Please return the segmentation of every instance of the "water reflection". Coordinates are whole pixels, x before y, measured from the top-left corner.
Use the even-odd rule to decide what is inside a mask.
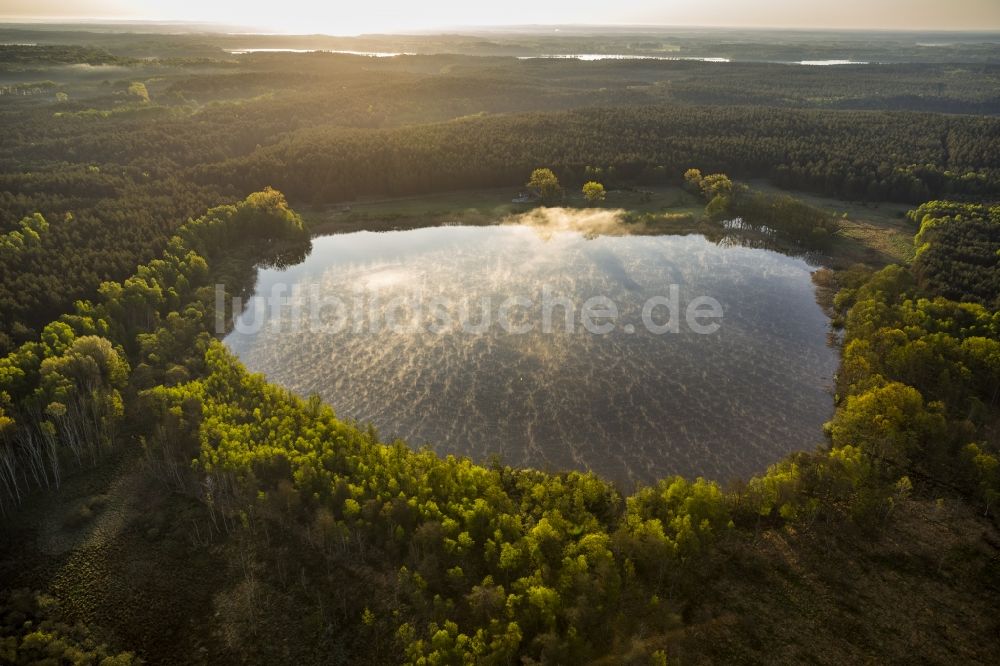
[[[676,473],[722,479],[753,474],[792,450],[810,448],[821,439],[821,425],[833,413],[829,389],[837,355],[826,345],[828,321],[815,302],[810,265],[802,259],[734,243],[735,229],[722,230],[719,245],[702,235],[597,235],[591,226],[541,223],[486,227],[442,227],[383,233],[362,232],[314,239],[311,253],[300,264],[259,270],[256,293],[266,296],[278,285],[330,294],[375,294],[373,309],[416,290],[449,303],[472,302],[472,318],[485,298],[496,303],[517,294],[538,304],[544,290],[576,307],[591,296],[609,297],[621,314],[609,333],[595,336],[577,327],[561,327],[566,309],[550,313],[557,325],[515,336],[494,325],[476,334],[456,328],[438,331],[417,327],[403,331],[345,329],[336,331],[286,325],[292,314],[283,310],[258,333],[231,333],[225,340],[249,368],[303,394],[318,393],[343,417],[373,422],[386,437],[401,436],[414,445],[428,443],[438,452],[464,454],[483,462],[496,454],[506,463],[554,470],[587,468],[627,485]],[[655,334],[638,325],[645,301],[665,295],[676,284],[685,303],[701,295],[721,302],[724,315],[718,332],[703,336],[683,327],[677,333]],[[527,322],[540,325],[538,308],[522,308],[517,315]]]

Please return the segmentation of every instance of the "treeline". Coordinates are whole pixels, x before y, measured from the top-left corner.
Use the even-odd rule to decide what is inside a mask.
[[[874,461],[891,474],[905,469],[940,486],[966,488],[980,496],[987,513],[1000,493],[996,438],[990,434],[1000,403],[1000,316],[994,308],[923,295],[910,271],[891,265],[856,288],[845,289],[837,297],[837,307],[847,312],[843,359],[838,379],[840,406],[832,427],[834,443],[841,434],[861,442],[867,436]]]
[[[70,309],[77,299],[93,297],[102,281],[125,279],[137,266],[161,253],[174,230],[186,219],[227,198],[216,190],[168,178],[140,185],[127,176],[77,168],[71,170],[15,176],[0,176],[0,187],[10,188],[0,194],[0,215],[8,232],[3,236],[16,251],[0,250],[5,256],[0,263],[0,310],[4,315],[0,324],[0,353],[7,353],[19,344],[37,338],[42,326]],[[32,211],[41,209],[48,228],[43,229]],[[35,219],[28,234],[18,220]]]
[[[743,183],[734,183],[726,174],[715,174],[703,175],[698,168],[687,169],[684,175],[684,187],[692,193],[701,195],[707,203],[705,213],[710,220],[739,226],[740,230],[754,231],[773,236],[778,240],[789,240],[810,248],[825,248],[838,228],[838,223],[832,215],[788,195],[773,194],[755,191]]]
[[[0,68],[15,69],[17,65],[60,64],[119,65],[135,64],[137,61],[131,58],[117,56],[102,48],[89,46],[44,44],[38,45],[16,44],[0,44]]]
[[[59,486],[62,468],[68,460],[80,465],[112,447],[130,389],[187,378],[184,362],[197,365],[215,325],[213,293],[206,259],[253,242],[256,257],[272,256],[277,249],[268,241],[281,239],[307,245],[309,235],[279,193],[269,190],[253,194],[238,205],[213,208],[201,217],[182,226],[168,244],[162,257],[139,267],[133,276],[121,282],[103,282],[94,301],[78,301],[74,311],[47,325],[37,340],[25,343],[0,360],[0,512],[9,509],[37,486]]]
[[[996,309],[1000,307],[1000,272],[997,267],[1000,262],[1000,206],[943,201],[934,201],[925,204],[910,212],[909,219],[920,227],[915,239],[916,249],[914,272],[921,286],[931,292],[951,299],[980,303]]]
[[[974,66],[960,71],[948,66],[919,64],[863,64],[828,67],[793,66],[737,63],[723,65],[712,67],[710,76],[691,76],[671,82],[670,95],[674,99],[696,104],[779,106],[784,107],[984,114],[996,114],[1000,109],[1000,98],[994,89],[979,84],[981,76],[994,76],[998,69],[995,65]],[[692,73],[704,68],[693,65]]]
[[[624,501],[610,484],[590,474],[555,475],[506,467],[486,468],[461,459],[414,451],[402,443],[383,444],[371,433],[336,419],[331,408],[296,397],[247,372],[222,345],[214,342],[206,357],[206,376],[192,383],[147,391],[143,409],[153,426],[146,446],[174,466],[161,466],[163,478],[180,483],[194,455],[202,481],[186,481],[180,488],[212,488],[208,501],[226,530],[240,531],[239,515],[255,530],[266,530],[291,549],[307,548],[333,566],[346,559],[369,566],[395,579],[393,600],[374,595],[344,601],[362,626],[378,622],[392,662],[464,663],[470,660],[503,663],[526,656],[558,663],[574,663],[601,655],[613,644],[616,635],[633,635],[641,626],[666,628],[675,602],[708,546],[732,530],[729,504],[715,483],[670,478]]]
[[[304,129],[270,147],[238,159],[194,169],[198,181],[252,188],[271,182],[294,198],[307,201],[342,201],[365,195],[400,195],[447,189],[515,185],[537,164],[549,164],[564,183],[583,184],[587,165],[613,169],[621,179],[641,183],[662,182],[663,173],[682,173],[692,162],[709,171],[723,171],[737,177],[769,176],[779,185],[848,198],[918,202],[940,195],[992,195],[1000,191],[1000,122],[991,118],[852,112],[841,113],[753,108],[676,107],[593,109],[559,113],[475,118],[434,125],[364,132],[331,128]]]

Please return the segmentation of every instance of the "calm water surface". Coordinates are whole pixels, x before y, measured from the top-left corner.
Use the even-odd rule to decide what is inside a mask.
[[[384,233],[363,232],[317,238],[305,262],[283,270],[259,270],[256,295],[283,294],[281,302],[252,301],[226,342],[250,369],[302,394],[318,393],[344,418],[373,422],[383,435],[486,462],[495,455],[509,464],[553,470],[589,469],[629,486],[675,473],[724,479],[758,473],[792,450],[810,449],[822,440],[821,426],[832,414],[831,384],[838,356],[827,344],[828,320],[817,305],[808,262],[767,250],[714,244],[701,236],[590,235],[512,225],[487,227],[443,227]],[[642,323],[642,307],[651,297],[666,297],[676,284],[681,308],[698,296],[711,296],[723,306],[723,318],[716,334],[697,334],[682,324],[679,332],[652,333]],[[620,313],[611,333],[596,336],[579,325],[582,304],[593,296],[608,297]],[[535,326],[531,333],[512,334],[495,322],[500,304],[514,294],[533,302],[510,310],[513,324]],[[495,323],[470,331],[458,323],[481,324],[485,301]],[[544,331],[543,299],[552,305],[549,332]],[[570,302],[575,324],[567,332],[564,315]],[[652,314],[656,324],[664,324],[668,313],[662,307]],[[345,307],[330,305],[335,296]]]

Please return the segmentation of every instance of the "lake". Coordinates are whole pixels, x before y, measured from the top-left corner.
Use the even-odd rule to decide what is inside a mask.
[[[832,414],[831,381],[839,360],[828,343],[829,321],[816,302],[811,273],[816,267],[803,259],[730,242],[717,245],[700,235],[635,235],[598,217],[598,224],[450,226],[381,233],[363,232],[315,238],[308,258],[295,267],[259,270],[254,295],[225,342],[249,368],[303,395],[319,394],[341,417],[374,424],[386,440],[400,436],[414,446],[428,445],[438,452],[549,470],[592,470],[627,487],[673,474],[727,479],[757,474],[789,452],[812,448],[823,440],[821,426]]]

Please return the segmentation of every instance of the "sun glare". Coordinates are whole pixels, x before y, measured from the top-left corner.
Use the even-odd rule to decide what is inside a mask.
[[[827,5],[813,5],[791,0],[771,0],[765,3],[746,3],[736,0],[721,0],[715,3],[687,3],[676,0],[627,0],[614,4],[593,0],[547,3],[516,0],[500,3],[435,2],[418,4],[405,0],[384,0],[362,3],[321,3],[299,0],[276,3],[265,0],[222,0],[214,3],[191,0],[154,0],[146,2],[127,0],[79,0],[71,3],[54,0],[8,0],[0,4],[0,19],[16,17],[176,21],[240,26],[252,32],[347,35],[366,33],[414,32],[472,27],[583,25],[781,27],[915,29],[997,29],[1000,25],[1000,4],[993,0],[959,0],[948,5],[908,0],[885,0],[875,4],[861,0],[845,0]]]

